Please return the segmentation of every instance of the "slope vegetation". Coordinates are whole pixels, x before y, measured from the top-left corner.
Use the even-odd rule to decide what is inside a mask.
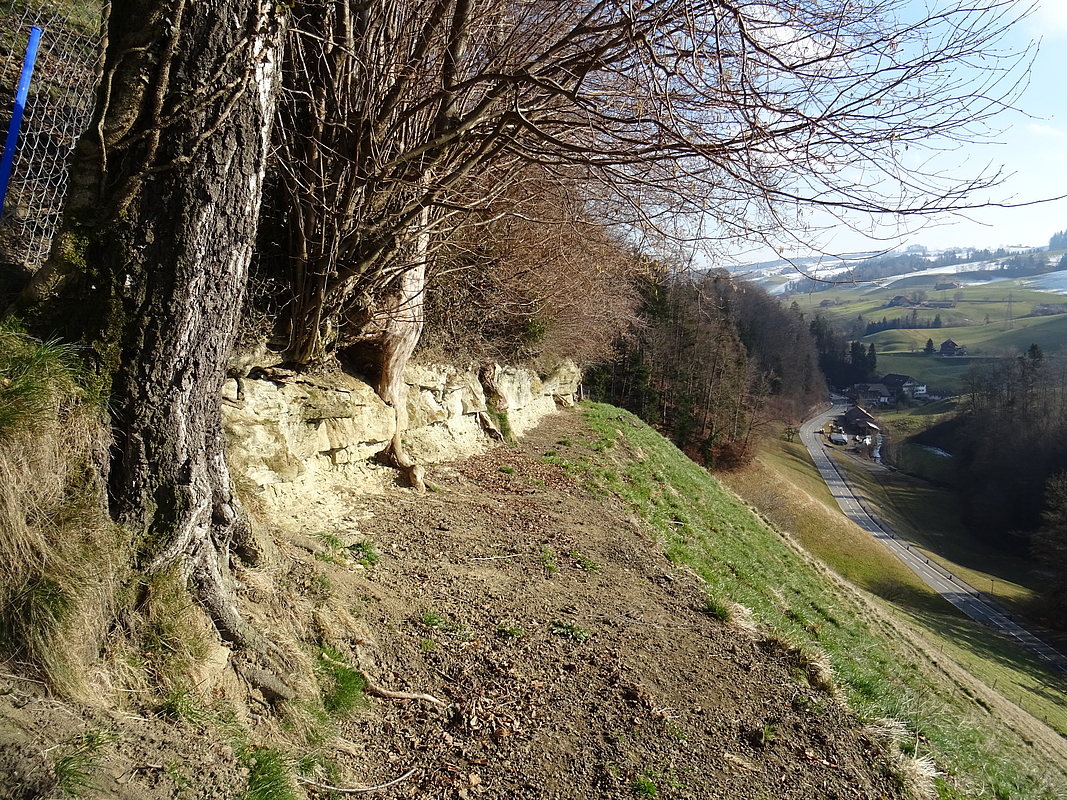
[[[423,496],[392,486],[336,492],[310,505],[272,511],[260,554],[239,568],[241,612],[267,632],[294,666],[295,697],[248,679],[257,667],[215,642],[202,642],[191,681],[136,685],[132,672],[164,669],[175,642],[101,663],[96,705],[62,705],[10,663],[0,681],[0,798],[59,794],[115,798],[283,798],[332,796],[329,788],[383,785],[396,797],[487,797],[898,798],[936,786],[942,797],[1053,798],[1065,783],[1059,739],[901,637],[898,624],[816,562],[648,427],[624,411],[596,405],[551,416],[517,445],[502,445],[466,461],[428,467],[427,480],[437,490]],[[182,608],[189,632],[199,627],[195,609]]]

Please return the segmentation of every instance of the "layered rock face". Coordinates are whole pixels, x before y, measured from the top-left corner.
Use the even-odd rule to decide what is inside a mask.
[[[315,376],[266,367],[252,369],[247,377],[227,380],[223,392],[223,413],[229,467],[234,481],[245,491],[274,494],[312,488],[319,481],[371,479],[376,470],[370,460],[388,444],[395,430],[395,415],[368,384],[341,371]],[[410,365],[405,372],[409,425],[404,437],[409,452],[420,462],[438,462],[460,458],[484,448],[493,441],[492,423],[505,414],[513,434],[519,436],[560,405],[573,404],[581,376],[575,364],[565,363],[543,377],[529,370],[491,365],[478,371],[450,366]]]

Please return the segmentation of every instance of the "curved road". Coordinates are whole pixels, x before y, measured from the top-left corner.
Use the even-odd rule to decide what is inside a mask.
[[[968,616],[978,622],[999,630],[1056,666],[1062,671],[1067,672],[1067,657],[1045,643],[1017,623],[990,598],[964,582],[914,549],[882,523],[869,515],[861,506],[827,452],[830,447],[824,440],[820,432],[827,422],[843,414],[846,407],[835,405],[803,424],[800,430],[801,440],[807,448],[833,496],[846,516],[885,545],[928,585]]]

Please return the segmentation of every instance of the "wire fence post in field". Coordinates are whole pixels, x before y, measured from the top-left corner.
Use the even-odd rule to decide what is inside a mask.
[[[0,0],[0,130],[14,129],[17,115],[22,114],[22,124],[17,136],[9,135],[4,145],[0,168],[10,163],[10,178],[0,178],[0,294],[17,289],[48,257],[52,238],[60,223],[67,186],[69,160],[75,144],[90,122],[102,51],[103,0]],[[26,73],[27,43],[39,39],[31,81]]]

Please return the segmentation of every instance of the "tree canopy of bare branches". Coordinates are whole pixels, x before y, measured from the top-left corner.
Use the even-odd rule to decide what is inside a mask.
[[[294,4],[278,140],[293,294],[288,311],[291,358],[311,362],[335,345],[380,331],[375,314],[404,273],[423,270],[435,247],[459,226],[475,224],[535,166],[580,182],[590,214],[655,242],[796,236],[812,207],[838,215],[925,215],[969,206],[976,191],[996,185],[999,174],[949,175],[921,166],[934,151],[989,134],[992,118],[1013,102],[1025,73],[1025,55],[1000,51],[997,43],[1008,26],[1026,10],[1014,0],[997,0],[979,5],[953,0],[915,19],[916,6],[899,0],[805,0],[783,3],[718,0],[492,0],[335,0]],[[417,307],[422,285],[417,280],[400,304]],[[407,328],[421,324],[417,310]]]

